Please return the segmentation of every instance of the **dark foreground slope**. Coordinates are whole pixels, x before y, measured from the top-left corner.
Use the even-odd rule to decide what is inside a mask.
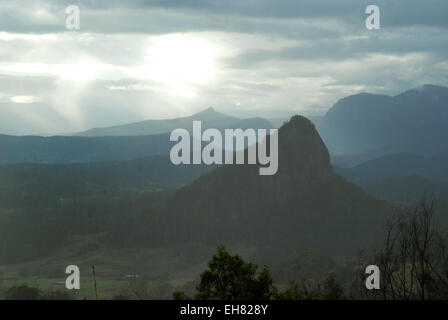
[[[300,245],[334,254],[354,254],[357,249],[370,244],[381,235],[383,224],[391,209],[385,202],[375,200],[359,189],[332,172],[328,151],[311,122],[303,117],[295,116],[279,130],[279,168],[277,174],[272,176],[259,176],[258,165],[231,165],[220,167],[201,177],[194,183],[177,191],[164,203],[156,208],[154,212],[135,225],[131,238],[133,242],[159,244],[163,245],[186,242],[211,245],[224,244],[234,244],[295,246]]]

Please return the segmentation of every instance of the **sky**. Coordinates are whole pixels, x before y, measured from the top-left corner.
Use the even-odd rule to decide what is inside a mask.
[[[270,118],[285,117],[293,114],[320,115],[340,99],[348,95],[365,92],[393,95],[424,84],[448,86],[448,0],[379,0],[375,1],[351,0],[132,0],[125,1],[106,0],[0,0],[0,133],[18,135],[39,134],[46,135],[71,133],[91,128],[121,124],[150,119],[161,119],[187,116],[210,107],[236,117],[260,116]],[[376,4],[380,10],[380,30],[368,30],[365,25],[367,5]],[[80,30],[68,30],[66,26],[66,7],[76,5],[80,10]]]

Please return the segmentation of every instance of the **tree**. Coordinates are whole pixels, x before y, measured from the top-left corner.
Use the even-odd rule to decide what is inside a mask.
[[[304,285],[300,286],[297,282],[293,281],[290,282],[289,286],[284,289],[284,291],[279,292],[276,297],[277,300],[339,300],[345,298],[343,290],[335,274],[331,272],[328,276],[324,278],[323,283],[319,282],[316,286],[311,287]]]
[[[173,294],[173,300],[190,300],[190,299],[184,292],[180,291],[175,291]]]
[[[345,298],[344,293],[344,291],[339,282],[335,274],[333,273],[332,273],[326,277],[323,284],[323,298],[327,300],[340,300]]]
[[[387,228],[386,235],[382,248],[373,256],[372,262],[381,268],[381,290],[366,291],[364,285],[364,276],[359,283],[362,289],[360,295],[364,298],[400,299],[406,300],[411,299],[442,299],[448,297],[448,262],[447,239],[440,231],[434,222],[433,217],[435,209],[435,201],[422,201],[412,209],[399,213],[390,220]]]
[[[297,282],[293,281],[291,281],[288,287],[285,288],[284,291],[280,292],[276,295],[276,300],[321,300],[322,296],[320,292],[320,288],[315,289],[317,290],[310,290],[312,291],[300,289],[301,288]]]
[[[293,280],[283,291],[279,291],[273,284],[273,281],[268,267],[264,266],[259,272],[257,265],[246,261],[238,255],[231,256],[223,246],[219,246],[208,265],[209,269],[203,272],[200,276],[200,283],[196,286],[197,293],[194,299],[203,300],[314,300],[321,300],[326,299],[331,300],[344,299],[344,292],[337,279],[335,274],[330,274],[324,279],[323,283],[318,283],[317,286],[311,287],[304,285],[300,287],[298,283]],[[183,292],[177,291],[173,293],[173,300],[192,300]]]
[[[203,272],[200,276],[200,282],[197,288],[197,294],[194,299],[205,300],[266,300],[273,299],[276,293],[276,289],[273,285],[273,281],[267,266],[264,266],[259,272],[257,265],[246,261],[238,255],[231,256],[222,245],[220,246],[208,265],[209,269]],[[182,292],[176,292],[172,295],[174,299],[188,299]]]

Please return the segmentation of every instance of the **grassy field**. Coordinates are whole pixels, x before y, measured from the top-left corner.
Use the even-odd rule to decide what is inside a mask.
[[[68,265],[76,265],[80,268],[81,288],[69,292],[76,299],[95,299],[94,288],[94,280],[92,272],[92,265],[95,265],[99,295],[99,299],[110,299],[118,295],[124,295],[137,300],[136,291],[145,299],[169,299],[174,291],[183,289],[186,284],[198,278],[199,274],[206,268],[206,263],[214,248],[198,251],[193,248],[163,249],[156,248],[111,250],[100,246],[94,250],[85,250],[90,244],[94,243],[94,239],[85,240],[78,245],[66,248],[61,252],[43,259],[15,265],[0,265],[0,294],[13,286],[25,285],[38,288],[45,291],[66,290],[65,285],[66,276],[65,270]],[[187,252],[197,252],[191,255]]]
[[[157,296],[152,296],[151,293],[157,294],[162,286],[170,290],[176,290],[181,288],[192,279],[175,279],[163,282],[157,281],[149,281],[134,279],[127,279],[117,280],[115,279],[97,278],[99,299],[111,299],[116,296],[121,295],[125,295],[132,299],[139,299],[134,292],[138,292],[144,299],[157,298]],[[0,290],[5,291],[11,287],[25,285],[47,291],[52,291],[57,290],[66,291],[65,282],[65,278],[53,279],[49,278],[29,277],[18,279],[3,279],[0,284]],[[69,292],[74,299],[86,299],[91,300],[95,299],[94,288],[94,284],[93,275],[81,277],[80,290],[73,290]],[[162,298],[169,298],[168,295]],[[171,292],[165,292],[166,295]]]
[[[20,264],[10,265],[0,265],[0,299],[5,291],[14,286],[25,285],[38,288],[44,291],[51,291],[58,290],[66,292],[65,281],[67,277],[65,270],[68,265],[77,265],[80,269],[80,290],[73,290],[69,292],[74,299],[95,299],[94,282],[91,265],[95,266],[98,287],[99,299],[111,299],[117,296],[127,297],[131,299],[138,299],[136,292],[144,299],[171,299],[173,292],[180,290],[192,295],[202,272],[207,269],[207,263],[215,252],[215,247],[184,246],[175,248],[156,248],[112,249],[99,245],[95,237],[84,237],[73,245],[49,257]],[[249,259],[254,258],[254,262],[261,264],[265,255],[261,252],[252,247],[229,247],[230,252],[237,253]],[[308,270],[321,269],[317,266],[329,264],[325,259],[316,259],[312,257],[302,261],[294,261],[294,265],[298,264],[302,265],[301,274],[305,276],[314,276]],[[274,278],[285,282],[296,279],[289,269],[278,269],[285,263],[280,263],[273,271],[277,271]],[[279,275],[283,275],[288,279],[282,279]],[[299,257],[304,256],[300,252]]]

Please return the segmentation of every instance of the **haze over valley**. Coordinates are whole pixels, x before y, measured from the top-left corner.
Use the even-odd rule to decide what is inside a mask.
[[[379,0],[368,14],[369,2],[349,0],[254,1],[157,1],[149,0],[113,1],[6,0],[0,2],[0,299],[98,299],[138,299],[241,299],[245,300],[360,299],[448,299],[448,34],[447,1]],[[366,288],[365,267],[377,264],[382,276],[381,290]],[[80,290],[65,289],[66,266],[77,265],[81,271]],[[226,291],[215,284],[224,279]]]

